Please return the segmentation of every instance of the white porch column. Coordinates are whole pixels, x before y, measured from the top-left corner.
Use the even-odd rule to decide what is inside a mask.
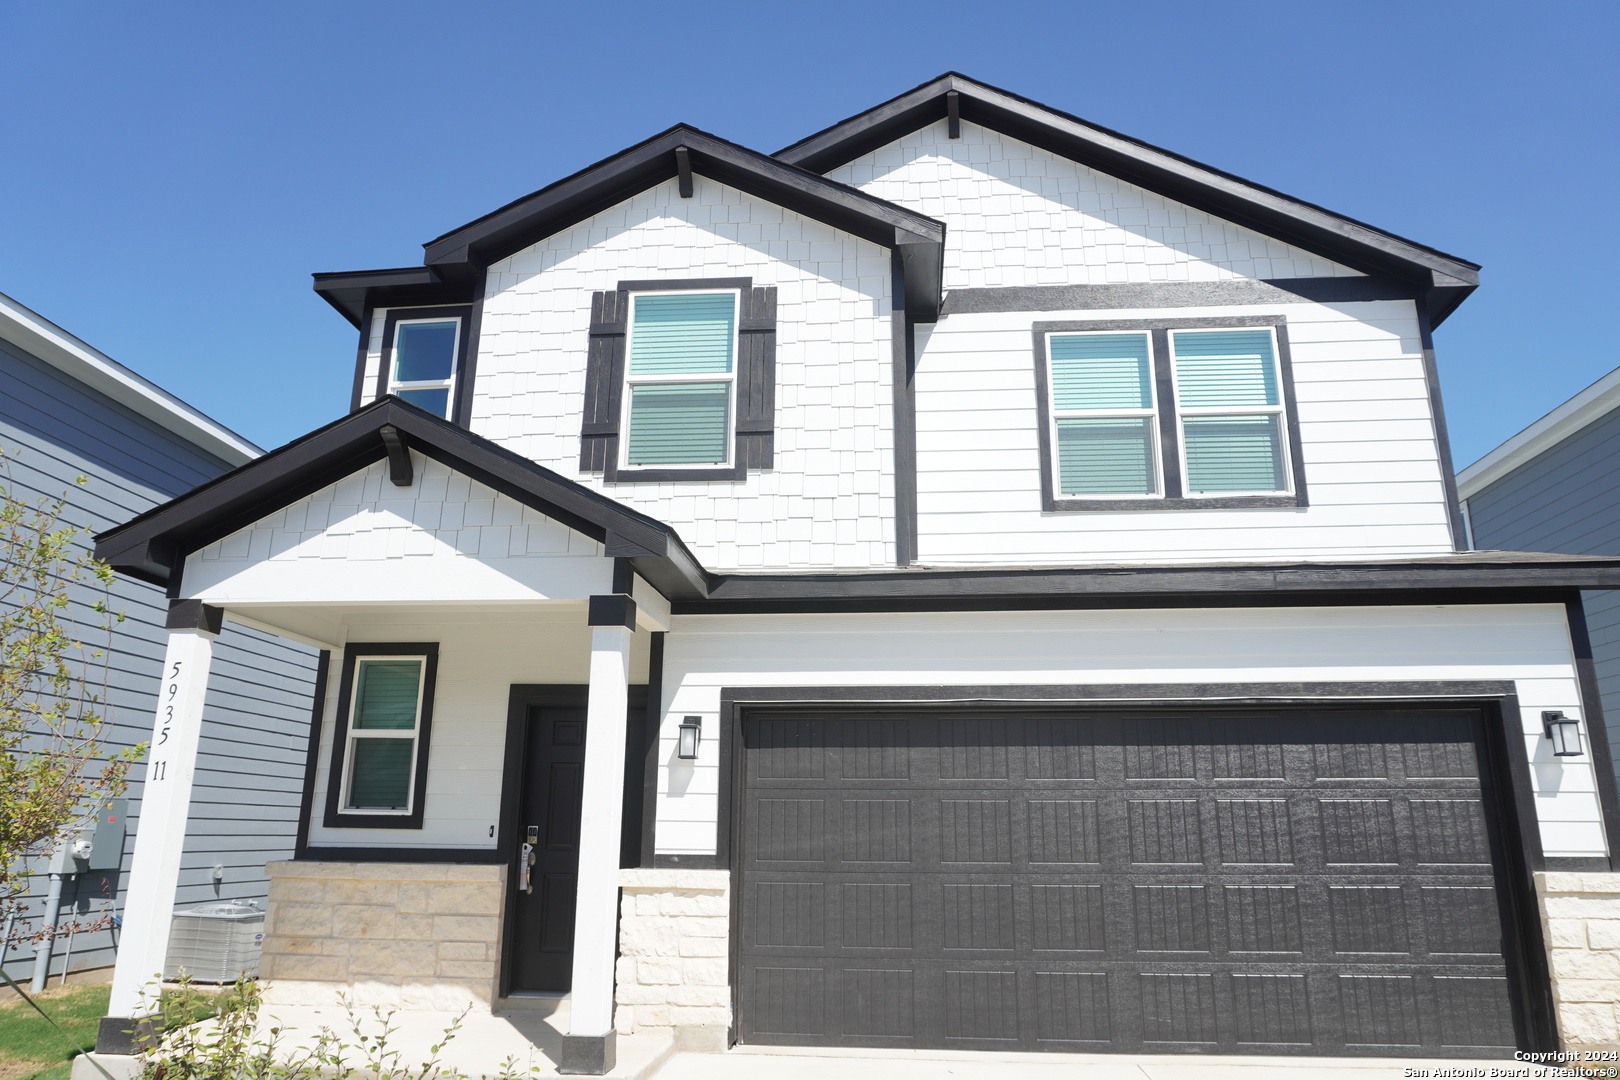
[[[630,652],[636,605],[627,595],[617,594],[590,598],[591,650],[573,959],[569,1034],[565,1036],[560,1072],[599,1075],[612,1070],[615,1061],[613,1007],[623,795]]]
[[[222,610],[193,601],[173,602],[166,624],[169,634],[149,749],[109,1007],[98,1032],[97,1049],[105,1053],[135,1053],[138,1022],[156,1011],[158,987],[164,967],[188,816],[214,641],[221,627]]]

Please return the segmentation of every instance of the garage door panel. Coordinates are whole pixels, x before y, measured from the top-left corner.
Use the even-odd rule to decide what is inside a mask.
[[[1493,854],[1497,842],[1480,777],[1480,718],[1464,710],[1274,712],[1214,708],[1195,715],[1053,713],[781,715],[745,727],[738,1024],[742,1040],[820,1045],[1216,1052],[1459,1054],[1497,1052],[1514,1031]]]

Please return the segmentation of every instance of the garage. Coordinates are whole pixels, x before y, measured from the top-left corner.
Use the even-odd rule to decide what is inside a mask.
[[[1499,814],[1480,710],[1448,707],[1202,707],[1171,710],[939,707],[906,711],[848,707],[756,709],[743,716],[736,949],[737,1039],[747,1043],[870,1047],[1335,1055],[1504,1055],[1525,1042],[1505,913]]]

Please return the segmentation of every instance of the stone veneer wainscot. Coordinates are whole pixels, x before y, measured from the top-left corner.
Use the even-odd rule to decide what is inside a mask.
[[[725,1050],[730,1019],[728,965],[730,898],[730,871],[719,870],[669,869],[629,869],[620,871],[621,900],[620,951],[617,967],[615,1026],[622,1035],[645,1029],[672,1029],[677,1049],[700,1051]]]
[[[506,877],[505,866],[479,865],[291,861],[270,863],[266,869],[270,880],[261,977],[267,982],[266,1001],[285,1004],[330,1004],[342,993],[360,1003],[405,1008],[459,1008],[473,1001],[488,1006],[494,996]]]
[[[1560,1039],[1565,1050],[1620,1049],[1620,873],[1535,873],[1548,951]]]

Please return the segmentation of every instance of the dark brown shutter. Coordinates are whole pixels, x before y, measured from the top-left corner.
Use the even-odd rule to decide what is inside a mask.
[[[628,311],[628,293],[624,291],[602,291],[593,293],[588,347],[581,440],[580,471],[604,471],[617,456]]]
[[[742,289],[738,372],[736,446],[738,466],[744,469],[771,469],[774,461],[774,403],[775,393],[777,290],[774,286]]]

